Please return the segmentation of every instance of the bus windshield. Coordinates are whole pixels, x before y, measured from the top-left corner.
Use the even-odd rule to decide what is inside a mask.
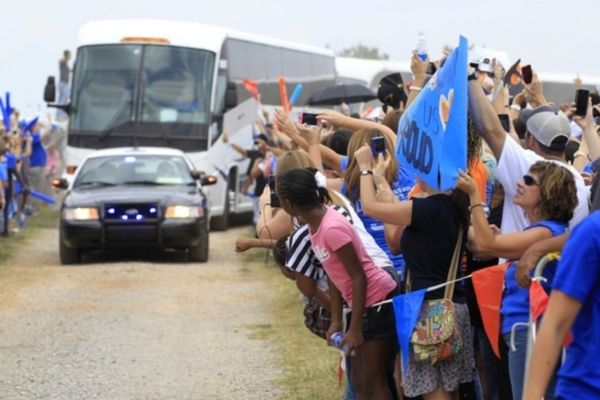
[[[131,137],[135,136],[137,143],[141,145],[167,145],[173,147],[191,147],[195,150],[206,150],[210,117],[210,100],[215,60],[215,54],[205,50],[159,45],[137,44],[114,44],[83,47],[79,49],[74,72],[71,107],[69,143],[74,146],[92,148],[131,144]]]

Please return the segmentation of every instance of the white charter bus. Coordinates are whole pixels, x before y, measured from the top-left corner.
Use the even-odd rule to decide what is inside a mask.
[[[336,76],[334,52],[328,49],[289,42],[195,23],[146,20],[112,20],[87,23],[80,29],[69,104],[60,107],[68,113],[68,145],[66,154],[67,172],[71,171],[91,152],[98,149],[131,145],[171,147],[185,151],[198,169],[218,176],[218,184],[207,189],[212,226],[217,229],[227,229],[230,214],[252,211],[251,198],[238,194],[245,178],[248,162],[219,140],[222,131],[224,113],[251,97],[241,82],[245,79],[257,81],[262,103],[265,107],[280,105],[278,80],[283,74],[290,92],[298,82],[303,84],[303,92],[296,104],[302,106],[313,91],[335,84]],[[252,146],[252,127],[248,125],[236,135],[247,148]],[[54,101],[52,88],[46,88],[45,101]]]

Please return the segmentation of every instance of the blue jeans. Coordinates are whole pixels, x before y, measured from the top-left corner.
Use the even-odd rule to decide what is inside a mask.
[[[503,335],[504,340],[508,348],[508,354],[509,374],[511,382],[512,393],[513,399],[521,399],[524,387],[525,374],[527,351],[528,331],[525,329],[515,331],[514,341],[516,350],[514,352],[510,345],[510,333],[504,334]],[[556,381],[554,374],[547,387],[544,399],[549,400],[554,399],[554,393]]]
[[[347,357],[346,360],[346,382],[344,390],[343,399],[344,400],[356,400],[356,392],[351,382],[351,357]]]

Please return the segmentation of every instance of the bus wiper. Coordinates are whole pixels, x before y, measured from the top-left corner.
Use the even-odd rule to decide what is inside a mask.
[[[113,116],[110,121],[106,128],[100,133],[99,138],[100,141],[104,140],[112,134],[116,129],[123,124],[117,124],[117,122],[120,118],[124,111],[131,106],[133,102],[131,99],[122,103]]]

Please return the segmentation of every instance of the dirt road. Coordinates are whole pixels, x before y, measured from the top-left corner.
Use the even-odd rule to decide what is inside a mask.
[[[0,399],[274,399],[281,393],[273,382],[280,372],[274,366],[274,346],[265,341],[248,339],[253,328],[270,323],[266,305],[272,299],[259,279],[232,250],[235,239],[244,229],[236,228],[223,233],[211,233],[210,261],[206,264],[188,264],[164,256],[159,262],[137,261],[118,262],[114,257],[94,259],[90,264],[74,267],[61,267],[58,263],[56,230],[44,230],[21,249],[11,264],[0,272]]]

